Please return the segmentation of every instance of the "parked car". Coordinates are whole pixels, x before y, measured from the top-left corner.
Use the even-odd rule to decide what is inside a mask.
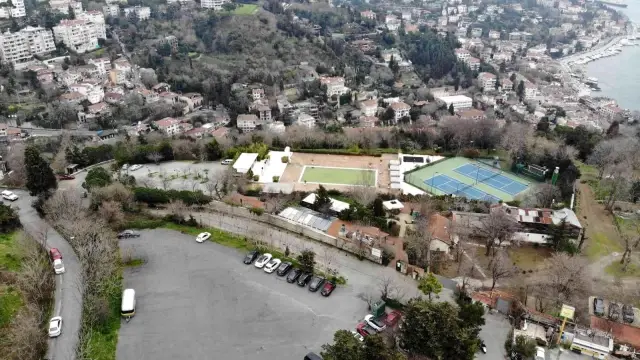
[[[634,321],[634,311],[632,305],[626,304],[622,307],[623,320],[628,323],[633,323]]]
[[[358,341],[362,342],[364,341],[364,337],[362,335],[355,331],[351,330],[351,332],[353,335]]]
[[[128,170],[129,168],[129,164],[123,164],[121,169],[124,170]]]
[[[259,252],[255,250],[253,250],[248,253],[245,256],[243,260],[243,263],[248,265],[254,262],[258,256],[259,254]]]
[[[605,314],[604,304],[603,300],[599,298],[596,298],[595,297],[593,307],[594,305],[594,314],[597,316],[604,316]]]
[[[276,273],[277,273],[278,276],[283,276],[287,274],[292,268],[292,264],[289,262],[283,262],[278,268]]]
[[[132,165],[129,169],[131,171],[135,171],[140,169],[144,166],[137,164]]]
[[[221,161],[221,164],[224,165],[229,165],[233,163],[233,159],[225,159]]]
[[[301,269],[293,268],[288,274],[286,279],[288,283],[294,283],[299,278],[302,273]]]
[[[207,232],[203,232],[199,234],[196,239],[196,242],[201,243],[206,241],[211,237],[211,233]]]
[[[129,238],[139,237],[140,235],[140,233],[136,231],[132,230],[125,230],[117,234],[118,239]]]
[[[356,330],[358,333],[364,337],[371,335],[373,335],[377,333],[377,331],[369,326],[368,326],[366,322],[361,322],[356,326]]]
[[[60,180],[74,180],[75,178],[76,177],[72,175],[62,174],[58,176],[59,181]]]
[[[51,318],[49,325],[49,331],[48,329],[49,337],[57,337],[61,335],[62,329],[62,317],[58,316]]]
[[[375,318],[373,314],[369,314],[365,316],[364,320],[367,324],[368,325],[378,331],[383,331],[386,327],[386,326],[384,322],[380,320]]]
[[[611,302],[609,306],[609,318],[614,321],[617,321],[620,317],[620,310],[621,310],[619,305],[615,303]]]
[[[51,261],[54,261],[58,259],[62,259],[62,255],[58,249],[56,248],[51,248],[49,251]]]
[[[258,268],[262,268],[272,259],[272,255],[268,253],[264,253],[266,254],[261,255],[256,261],[254,265]]]
[[[297,282],[298,286],[299,286],[303,287],[307,285],[313,276],[313,274],[309,272],[304,272],[306,273],[301,274],[298,279]]]
[[[281,263],[281,260],[279,259],[273,259],[266,264],[268,265],[265,265],[264,270],[267,273],[273,273],[278,267]]]
[[[10,191],[6,190],[5,190],[1,192],[3,198],[10,201],[15,201],[19,198],[17,195]]]
[[[331,295],[336,286],[334,282],[330,281],[326,281],[321,291],[321,295],[327,297]]]
[[[53,261],[53,266],[55,274],[62,274],[65,272],[65,268],[62,259],[57,259]]]
[[[402,314],[399,310],[394,310],[389,313],[385,316],[384,322],[387,327],[395,327],[401,319],[402,318]]]
[[[309,284],[309,291],[315,292],[319,290],[323,284],[324,284],[325,280],[323,277],[319,276],[313,276]]]

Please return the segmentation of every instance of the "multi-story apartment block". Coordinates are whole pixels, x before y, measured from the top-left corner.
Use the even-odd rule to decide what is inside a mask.
[[[172,135],[177,134],[181,132],[180,123],[178,119],[168,117],[154,122],[158,129],[168,135]]]
[[[124,13],[126,17],[136,16],[138,20],[146,20],[150,18],[150,7],[136,6],[132,7],[124,8]]]
[[[322,85],[326,85],[326,95],[329,97],[336,95],[340,96],[348,92],[350,89],[344,86],[345,81],[343,77],[325,77],[320,79]]]
[[[228,0],[201,0],[201,6],[202,8],[206,8],[213,9],[218,11],[223,9],[223,4],[231,2]]]
[[[486,91],[493,91],[495,88],[496,80],[498,78],[494,74],[486,72],[481,72],[478,76],[478,81],[485,92]]]
[[[48,53],[56,49],[51,31],[40,27],[36,28],[32,27],[27,27],[15,33],[8,32],[0,34],[0,58],[4,61],[13,63],[14,65],[28,62],[32,60],[34,55]]]
[[[110,16],[115,17],[119,16],[120,10],[119,6],[116,4],[111,4],[103,6],[103,14],[106,16]]]
[[[95,65],[98,69],[100,75],[106,75],[111,69],[111,60],[107,57],[103,57],[101,58],[89,59],[87,63]]]
[[[258,125],[262,125],[262,124],[256,115],[252,114],[241,114],[237,116],[237,128],[245,132],[250,132],[256,129]]]
[[[262,105],[264,106],[259,106],[257,110],[258,110],[260,121],[263,123],[270,123],[272,120],[272,115],[270,106],[266,106]]]
[[[23,0],[0,0],[0,18],[17,18],[26,16],[26,11],[25,6]]]
[[[89,50],[92,50],[98,47],[98,38],[106,38],[106,33],[103,14],[98,12],[102,17],[103,22],[92,22],[84,19],[68,20],[62,20],[59,25],[53,27],[53,31],[56,41],[62,42],[68,47],[77,52],[85,52]]]
[[[409,117],[410,115],[410,111],[411,107],[407,104],[403,102],[395,102],[390,105],[391,110],[392,109],[394,116],[394,122],[397,122],[396,123],[401,119],[405,117]]]

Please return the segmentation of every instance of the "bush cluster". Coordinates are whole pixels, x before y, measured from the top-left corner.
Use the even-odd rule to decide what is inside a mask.
[[[133,189],[135,201],[146,203],[150,205],[166,204],[174,200],[174,201],[179,200],[190,206],[193,205],[202,205],[210,203],[213,199],[211,197],[206,195],[200,191],[176,190],[166,190],[151,188],[137,187]]]

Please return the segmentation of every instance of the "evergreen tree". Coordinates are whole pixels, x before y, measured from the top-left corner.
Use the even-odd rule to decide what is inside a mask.
[[[449,106],[448,110],[451,115],[454,115],[455,114],[455,110],[453,104],[453,103]]]
[[[525,85],[523,80],[521,80],[517,87],[517,88],[516,92],[518,96],[522,99],[524,97],[525,89]]]
[[[320,185],[318,190],[316,193],[315,201],[313,205],[313,209],[322,213],[328,213],[330,209],[331,205],[331,200],[328,194],[328,192],[324,186]]]
[[[396,77],[399,71],[399,65],[397,61],[395,59],[393,55],[392,55],[389,62],[389,68],[393,73]]]
[[[35,196],[49,191],[49,190],[57,188],[57,183],[53,171],[47,162],[42,158],[38,149],[34,145],[30,145],[25,150],[25,164],[27,175],[27,179],[26,186],[32,196]]]
[[[383,208],[383,203],[382,199],[378,198],[376,198],[373,203],[373,215],[376,217],[384,217],[385,215],[384,206]]]

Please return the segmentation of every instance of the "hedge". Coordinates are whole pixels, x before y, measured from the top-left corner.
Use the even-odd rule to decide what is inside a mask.
[[[207,204],[212,201],[211,197],[206,195],[201,191],[175,190],[165,190],[153,188],[137,187],[133,191],[135,200],[137,201],[146,203],[150,205],[161,204],[166,204],[174,200],[181,200],[187,205],[202,205]]]

